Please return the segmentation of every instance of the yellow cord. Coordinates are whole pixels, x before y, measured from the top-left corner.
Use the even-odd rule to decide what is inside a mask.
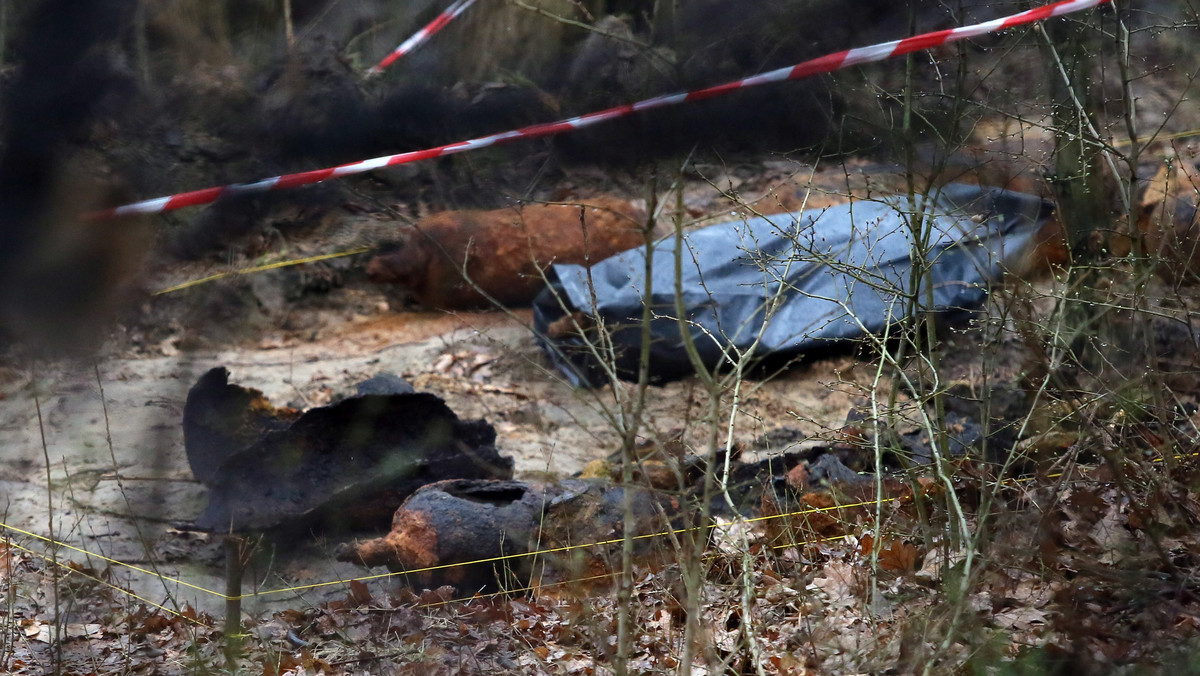
[[[227,600],[241,599],[309,590],[323,587],[375,580],[401,575],[417,574],[459,567],[501,562],[526,557],[554,554],[623,542],[623,537],[596,542],[567,545],[528,552],[510,554],[464,562],[441,564],[410,570],[377,574],[273,589],[236,596],[232,596],[179,580],[164,577],[160,574],[142,567],[127,563],[0,522],[0,527],[60,547],[98,558],[108,563],[150,576],[159,578]],[[814,508],[775,515],[746,519],[746,522],[755,522],[834,511],[877,504],[874,500],[823,508]],[[675,529],[633,536],[634,541],[703,530],[712,526]],[[899,498],[885,498],[879,502],[892,502]]]
[[[167,578],[153,571],[40,535],[36,533],[0,522],[0,527],[60,547],[96,558],[111,564],[221,598],[226,601],[301,591],[356,582],[364,582],[397,576],[430,572],[452,568],[501,562],[527,557],[555,554],[588,548],[623,543],[623,538],[555,547],[528,552],[509,554],[464,562],[441,564],[410,570],[384,573],[280,588],[236,596],[232,596],[178,579]],[[743,519],[747,523],[756,523],[782,518],[788,518],[875,505],[881,503],[894,502],[902,498],[892,497],[875,500],[869,500],[823,508],[819,507],[773,515]],[[654,533],[637,535],[631,539],[640,540],[699,531],[713,526],[704,526],[666,530]],[[1011,484],[1032,481],[1037,477],[1024,477],[1006,480],[1001,484]],[[1200,456],[1200,452],[1176,455],[1175,459]],[[585,578],[556,584],[587,581],[595,578]],[[815,541],[838,540],[846,536],[839,536]],[[162,607],[138,597],[134,597],[156,607]],[[1043,478],[1061,477],[1060,472]],[[1164,458],[1156,458],[1153,462],[1161,462]],[[787,547],[793,545],[782,545],[774,548]]]
[[[205,628],[210,626],[195,617],[191,617],[173,609],[149,600],[129,590],[70,566],[67,562],[57,560],[11,541],[6,541],[8,546],[18,550],[26,552],[47,562],[55,564],[65,569],[72,574],[81,576],[110,588],[166,613]],[[151,573],[157,577],[162,576]]]
[[[259,272],[315,262],[365,253],[371,251],[372,247],[362,247],[336,253],[312,256],[304,258],[281,261],[211,275],[179,284],[168,288],[153,292],[153,296],[163,295],[233,276],[247,275]]]

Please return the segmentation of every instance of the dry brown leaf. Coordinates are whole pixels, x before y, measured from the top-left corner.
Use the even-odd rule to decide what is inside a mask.
[[[263,659],[262,664],[262,676],[281,676],[298,669],[302,668],[302,661],[297,657],[289,653],[280,653],[275,655],[269,656]]]
[[[1117,504],[1110,504],[1103,516],[1093,527],[1090,534],[1091,538],[1102,550],[1099,559],[1102,563],[1111,564],[1116,562],[1132,549],[1133,538],[1127,526],[1127,519]]]
[[[994,614],[993,620],[999,628],[1021,631],[1028,631],[1035,625],[1045,625],[1047,615],[1044,611],[1034,608],[1015,608]]]
[[[878,556],[878,562],[881,570],[903,572],[914,572],[918,551],[915,546],[898,539],[893,539],[888,542],[886,547],[880,550]],[[863,557],[870,557],[874,549],[874,536],[865,533],[859,540],[860,550]]]
[[[365,583],[357,580],[351,580],[349,584],[350,591],[349,596],[352,603],[361,606],[371,603],[372,597],[369,589]]]
[[[432,606],[446,603],[454,598],[456,591],[454,587],[448,585],[444,585],[435,590],[424,590],[418,597],[419,604],[423,606]]]
[[[933,497],[941,493],[942,487],[935,479],[927,477],[919,477],[917,482],[921,495]]]
[[[917,571],[915,577],[920,581],[930,583],[941,580],[945,570],[949,566],[953,566],[965,558],[963,552],[959,551],[951,552],[947,555],[942,548],[935,548],[926,555],[923,561],[921,569]]]
[[[892,541],[889,547],[881,551],[879,555],[879,565],[882,570],[894,571],[906,573],[914,571],[918,554],[917,547],[897,539]]]
[[[828,597],[831,603],[835,603],[847,600],[852,600],[855,596],[855,591],[858,587],[857,580],[857,573],[853,566],[842,561],[834,560],[825,565],[823,572],[824,576],[815,578],[812,583],[814,587],[824,592]]]
[[[89,638],[93,639],[102,637],[102,626],[96,623],[76,624],[67,624],[65,633],[67,638]]]

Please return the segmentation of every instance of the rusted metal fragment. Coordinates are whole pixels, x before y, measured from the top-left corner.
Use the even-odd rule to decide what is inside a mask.
[[[392,571],[410,571],[412,584],[430,588],[449,583],[464,591],[528,586],[536,571],[538,579],[577,579],[619,570],[626,490],[606,482],[567,480],[552,484],[512,481],[448,481],[424,487],[411,496],[395,514],[391,532],[384,537],[341,549],[337,558],[370,566],[386,565]],[[634,535],[645,536],[635,540],[635,554],[643,561],[660,553],[673,553],[666,533],[690,523],[691,514],[678,499],[658,491],[632,487],[629,492],[634,516]]]
[[[527,582],[531,568],[529,557],[519,556],[530,551],[546,492],[546,485],[514,481],[485,481],[451,480],[424,487],[411,496],[394,514],[391,532],[382,538],[364,542],[340,552],[338,558],[371,566],[385,565],[392,571],[413,571],[411,582],[431,589],[448,583],[462,590],[495,589],[506,579]],[[475,561],[484,561],[469,565],[453,565]]]
[[[625,531],[626,500],[630,502],[633,518],[633,553],[639,563],[653,566],[679,558],[675,543],[692,538],[707,538],[707,529],[701,527],[696,504],[666,492],[640,487],[623,487],[619,485],[568,480],[559,484],[561,491],[549,502],[542,519],[539,535],[542,548],[561,548],[550,556],[559,579],[582,580],[610,574],[621,570],[621,553]]]
[[[367,266],[367,276],[374,282],[400,285],[427,309],[456,309],[488,306],[492,300],[507,305],[528,305],[545,285],[544,271],[554,263],[589,264],[645,243],[640,227],[643,215],[626,201],[608,197],[586,199],[582,205],[536,204],[490,211],[450,211],[427,216],[389,252],[378,255]]]
[[[449,478],[511,479],[512,459],[500,456],[495,447],[495,431],[486,421],[461,421],[439,397],[425,393],[360,395],[305,412],[283,429],[270,429],[228,455],[199,444],[223,440],[233,445],[250,438],[258,419],[239,406],[263,400],[258,393],[229,385],[224,369],[213,369],[201,380],[204,396],[189,397],[184,420],[204,421],[206,429],[218,431],[224,415],[232,429],[241,424],[238,434],[185,436],[189,459],[197,476],[203,475],[211,489],[208,506],[193,525],[202,530],[231,531],[255,530],[286,526],[369,527],[385,524],[402,501],[421,486]],[[203,464],[204,460],[223,457],[215,471]],[[211,389],[212,383],[221,381],[222,387]]]

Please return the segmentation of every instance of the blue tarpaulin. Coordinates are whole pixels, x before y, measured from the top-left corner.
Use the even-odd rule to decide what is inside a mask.
[[[742,359],[780,359],[880,331],[917,311],[949,312],[978,309],[986,297],[988,284],[1001,276],[1004,262],[1021,253],[1050,214],[1050,204],[1034,196],[997,189],[953,184],[928,197],[895,196],[878,200],[860,200],[837,207],[720,223],[660,241],[652,247],[650,284],[645,279],[647,247],[627,251],[586,269],[576,265],[554,265],[551,285],[535,300],[535,329],[557,367],[577,386],[607,383],[607,363],[620,378],[635,379],[642,340],[643,307],[648,297],[652,311],[649,375],[659,381],[685,376],[693,370],[681,337],[676,298],[681,295],[688,330],[707,367]],[[927,255],[933,303],[927,297],[928,287],[914,285],[912,252],[918,236]],[[683,243],[677,292],[676,244]],[[603,326],[612,342],[599,339],[595,326]],[[585,330],[563,331],[576,323]]]

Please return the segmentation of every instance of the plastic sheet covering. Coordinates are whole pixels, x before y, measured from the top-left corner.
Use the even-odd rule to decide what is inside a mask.
[[[578,387],[606,384],[612,375],[636,380],[643,336],[643,308],[647,298],[651,306],[649,376],[661,382],[694,372],[680,330],[684,323],[705,365],[709,368],[742,360],[784,360],[884,329],[917,311],[954,312],[978,309],[986,298],[988,283],[1000,277],[1005,261],[1020,256],[1051,212],[1051,205],[1036,196],[954,183],[927,197],[894,196],[878,200],[861,200],[837,207],[723,223],[686,233],[677,263],[675,236],[656,243],[651,250],[649,283],[646,278],[647,247],[629,250],[586,269],[576,265],[555,265],[551,284],[535,300],[535,326],[542,343],[559,369]],[[925,282],[915,286],[912,254],[916,237],[922,237],[929,267]],[[678,321],[677,294],[687,323]]]

